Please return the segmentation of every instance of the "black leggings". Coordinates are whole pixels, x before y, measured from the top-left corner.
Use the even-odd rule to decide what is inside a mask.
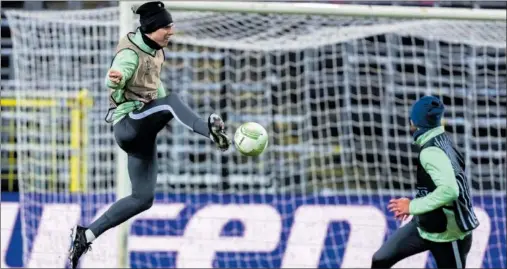
[[[157,134],[174,118],[191,130],[208,138],[210,137],[207,121],[202,119],[185,104],[181,100],[177,94],[171,94],[165,97],[155,100],[145,105],[141,110],[129,113],[113,127],[116,140],[118,144],[128,155],[128,172],[132,187],[132,194],[115,202],[105,213],[88,227],[96,237],[136,215],[150,208],[153,203],[158,170],[156,140]]]
[[[435,259],[438,268],[465,268],[467,256],[471,248],[472,240],[472,234],[470,234],[463,239],[450,242],[441,242],[443,243],[429,241],[420,237],[417,227],[413,220],[404,226],[398,229],[381,247],[373,256],[371,268],[390,268],[398,262],[407,257],[429,250]]]

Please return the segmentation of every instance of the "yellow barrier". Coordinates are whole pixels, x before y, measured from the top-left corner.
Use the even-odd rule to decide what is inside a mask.
[[[87,173],[87,154],[86,150],[88,143],[88,132],[87,117],[88,109],[93,105],[93,101],[89,94],[87,89],[81,89],[74,98],[68,98],[62,102],[58,102],[55,98],[46,98],[22,99],[8,98],[0,99],[0,107],[21,107],[52,108],[61,106],[70,108],[71,123],[70,130],[70,149],[71,153],[70,160],[70,192],[86,191]],[[15,163],[14,151],[8,155],[9,164]],[[14,175],[8,174],[9,186],[13,185],[14,179]],[[54,172],[56,169],[56,159],[53,159]]]

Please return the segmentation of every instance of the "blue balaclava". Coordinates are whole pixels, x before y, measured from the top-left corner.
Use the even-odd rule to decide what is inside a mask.
[[[431,96],[424,96],[414,103],[411,111],[410,118],[415,126],[417,127],[417,131],[413,135],[414,139],[416,139],[422,134],[429,130],[441,125],[441,119],[445,109],[444,105],[437,97]]]

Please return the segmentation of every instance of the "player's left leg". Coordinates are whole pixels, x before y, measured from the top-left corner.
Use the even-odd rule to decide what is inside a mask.
[[[201,119],[188,105],[184,103],[176,93],[172,93],[161,99],[171,108],[172,115],[180,122],[196,132],[208,137],[214,141],[221,150],[227,150],[231,142],[227,135],[225,133],[225,125],[221,117],[214,113],[209,116],[207,122]]]
[[[189,129],[210,139],[217,144],[218,148],[222,150],[227,150],[231,142],[225,132],[225,124],[221,117],[214,113],[209,116],[207,121],[203,119],[198,115],[186,104],[180,98],[177,93],[171,93],[162,98],[154,100],[137,112],[130,112],[129,117],[134,120],[144,119],[146,117],[152,118],[152,124],[145,127],[158,130],[162,129],[173,117],[179,122]]]
[[[430,243],[430,250],[435,259],[438,268],[465,268],[467,256],[471,248],[472,240],[472,233],[463,239],[450,242],[440,243],[434,242]]]

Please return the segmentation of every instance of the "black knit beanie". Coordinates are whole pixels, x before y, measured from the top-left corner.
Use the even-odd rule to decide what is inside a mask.
[[[140,14],[140,24],[141,24],[140,28],[143,33],[152,33],[160,28],[165,27],[173,23],[172,17],[170,13],[164,8],[164,4],[159,1],[153,2],[148,2],[142,5],[135,10],[135,14]]]

